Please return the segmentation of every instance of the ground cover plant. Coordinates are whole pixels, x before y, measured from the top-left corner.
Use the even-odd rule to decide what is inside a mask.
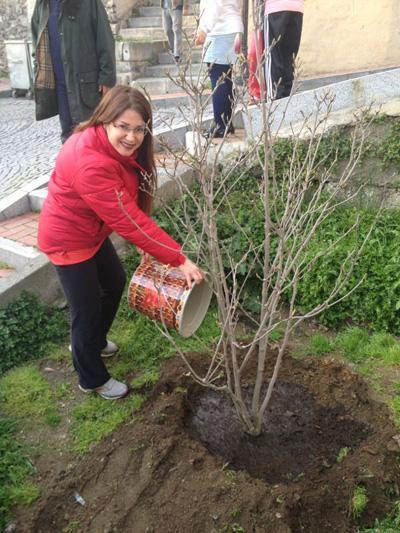
[[[50,308],[40,303],[37,297],[28,293],[24,293],[20,297],[6,305],[0,307],[0,351],[2,355],[0,359],[0,375],[14,366],[22,362],[43,356],[49,343],[58,342],[65,338],[68,330],[66,314],[60,310]]]

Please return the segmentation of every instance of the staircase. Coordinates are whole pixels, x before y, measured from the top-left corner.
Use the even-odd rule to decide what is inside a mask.
[[[196,29],[199,6],[198,0],[189,0],[189,13],[183,17],[183,45],[182,62],[180,66],[175,65],[173,58],[169,51],[168,42],[162,26],[162,20],[160,4],[159,0],[148,0],[148,6],[136,8],[126,22],[127,27],[120,30],[116,42],[117,70],[117,81],[121,84],[127,84],[142,88],[152,96],[152,100],[160,107],[166,106],[170,107],[178,105],[187,100],[184,95],[174,81],[182,68],[185,72],[186,77],[196,78],[202,70],[201,55],[201,47],[193,47],[192,36]],[[191,65],[184,69],[189,61]]]

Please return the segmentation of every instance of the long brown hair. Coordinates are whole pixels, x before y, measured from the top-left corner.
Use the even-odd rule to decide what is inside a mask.
[[[74,132],[80,132],[97,125],[102,124],[108,124],[118,119],[120,115],[129,109],[133,110],[139,114],[147,126],[147,132],[137,154],[137,162],[142,166],[145,171],[145,176],[140,172],[139,199],[139,205],[146,213],[150,212],[152,206],[154,193],[156,188],[156,170],[154,158],[154,145],[152,131],[153,124],[151,104],[142,92],[137,89],[127,86],[117,85],[108,91],[103,97],[91,116],[89,120],[81,123],[75,128]]]

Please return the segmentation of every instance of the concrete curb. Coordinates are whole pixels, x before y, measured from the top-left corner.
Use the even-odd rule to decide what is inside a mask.
[[[297,124],[303,124],[308,116],[311,121],[315,115],[317,104],[325,98],[332,99],[330,114],[343,113],[346,117],[346,110],[353,113],[359,109],[365,109],[372,105],[375,110],[388,103],[400,98],[400,68],[348,80],[316,89],[295,94],[291,97],[282,99],[268,104],[271,118],[271,130],[275,131],[292,127]],[[243,117],[247,135],[254,138],[262,133],[262,119],[260,111],[257,106],[251,106]]]
[[[34,180],[22,186],[20,189],[0,200],[0,220],[3,220],[15,217],[37,208],[31,205],[29,197],[30,193],[47,185],[49,179],[49,175],[42,175]]]

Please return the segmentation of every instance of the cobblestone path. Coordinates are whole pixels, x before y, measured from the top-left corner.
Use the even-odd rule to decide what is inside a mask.
[[[60,146],[58,117],[39,122],[34,120],[34,102],[21,98],[0,98],[0,200],[15,191],[22,185],[50,172],[54,164],[55,157]]]
[[[34,116],[34,102],[23,98],[0,98],[0,200],[19,189],[23,185],[43,175],[50,174],[54,166],[54,162],[60,146],[60,129],[58,116],[36,123]],[[154,129],[155,133],[161,128],[182,122],[182,114],[172,107],[168,109],[160,109],[154,113]]]

